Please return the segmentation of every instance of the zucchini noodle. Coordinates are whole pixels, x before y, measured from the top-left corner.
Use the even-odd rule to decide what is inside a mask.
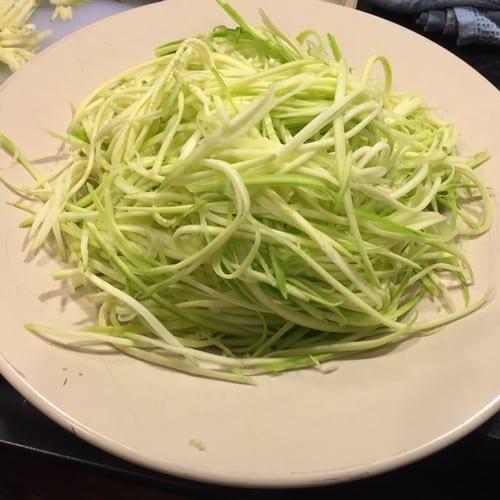
[[[236,23],[236,27],[217,26],[208,34],[172,42],[158,48],[154,58],[106,82],[82,102],[63,138],[65,159],[56,174],[49,176],[37,170],[4,135],[0,142],[31,174],[35,185],[17,191],[42,203],[40,210],[24,202],[15,205],[29,213],[22,226],[29,228],[33,251],[51,242],[67,265],[54,278],[70,280],[98,306],[97,323],[79,329],[28,324],[27,329],[71,347],[110,345],[132,357],[187,373],[237,382],[252,382],[252,375],[316,366],[333,359],[395,343],[417,333],[433,331],[474,311],[488,301],[488,293],[474,303],[468,298],[474,275],[460,243],[489,229],[493,217],[489,193],[474,170],[488,155],[460,156],[456,149],[457,130],[429,113],[420,94],[393,92],[390,62],[381,55],[373,56],[359,76],[352,72],[333,35],[324,38],[311,29],[290,38],[262,13],[262,27],[251,26],[224,0],[217,1]],[[426,297],[438,303],[443,311],[430,318],[419,318],[418,307]],[[449,291],[450,283],[463,291],[459,307]],[[380,84],[371,74],[376,64],[386,77]]]

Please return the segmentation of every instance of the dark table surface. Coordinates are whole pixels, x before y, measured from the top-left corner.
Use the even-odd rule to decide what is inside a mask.
[[[500,413],[469,435],[445,449],[415,463],[381,475],[353,482],[310,490],[255,490],[235,489],[201,484],[152,472],[116,458],[84,442],[55,424],[39,412],[0,377],[0,499],[49,498],[198,498],[213,494],[219,498],[321,498],[325,497],[360,498],[378,493],[384,498],[436,499],[459,498],[498,498],[500,489]],[[423,33],[412,16],[394,14],[371,6],[368,1],[360,1],[358,8],[384,18],[418,32],[454,53],[472,66],[500,89],[500,48],[476,45],[457,47],[454,39],[438,33]]]

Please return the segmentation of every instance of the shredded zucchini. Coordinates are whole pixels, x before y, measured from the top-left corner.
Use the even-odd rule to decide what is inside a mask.
[[[28,324],[29,330],[71,346],[111,345],[131,356],[187,373],[239,382],[250,382],[252,375],[322,365],[329,360],[401,341],[414,333],[432,331],[474,311],[488,300],[487,294],[476,302],[468,300],[474,274],[460,243],[489,229],[492,217],[491,196],[474,170],[488,155],[460,156],[456,149],[457,132],[452,124],[441,121],[428,110],[420,94],[393,92],[390,63],[382,56],[371,57],[360,76],[352,72],[335,39],[309,30],[291,38],[262,13],[263,26],[251,26],[224,0],[217,1],[236,23],[236,27],[217,26],[206,35],[170,42],[157,49],[154,58],[106,82],[81,104],[63,138],[65,159],[57,175],[47,176],[35,168],[6,137],[0,136],[4,148],[18,158],[34,179],[34,186],[17,190],[42,202],[38,211],[25,203],[16,206],[27,211],[32,250],[52,243],[68,265],[54,277],[70,280],[98,306],[97,323],[79,329]],[[430,297],[442,306],[443,311],[425,319],[417,314],[420,303]],[[371,75],[373,65],[381,64],[386,80],[378,83]],[[458,305],[449,287],[459,285],[464,299]]]
[[[38,32],[35,25],[30,21],[34,12],[39,5],[38,0],[0,0],[0,65],[6,65],[10,72],[14,72],[33,57],[39,49],[41,42],[51,34],[50,30]],[[73,17],[72,6],[88,3],[89,0],[50,0],[50,4],[55,7],[51,18],[52,22],[58,19],[69,22]]]
[[[38,49],[40,42],[50,34],[49,32],[37,32],[35,25],[28,23],[37,5],[37,0],[0,0],[0,64],[6,65],[11,72],[16,71],[23,64],[32,58]]]

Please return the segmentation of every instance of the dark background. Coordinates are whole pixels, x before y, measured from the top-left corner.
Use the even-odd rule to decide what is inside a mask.
[[[419,499],[500,498],[500,419],[498,415],[472,433],[444,450],[417,462],[394,471],[358,481],[328,487],[302,490],[257,490],[235,489],[202,484],[162,475],[140,468],[109,455],[80,440],[56,425],[39,412],[0,377],[0,500],[89,499],[168,499],[201,498],[212,495],[218,498],[260,499],[329,498],[347,498],[362,499],[376,495],[386,499],[391,498]],[[397,23],[418,32],[446,48],[464,60],[500,89],[500,48],[476,45],[457,47],[454,39],[438,34],[425,33],[416,24],[413,16],[390,13],[371,6],[369,1],[359,1],[358,8]]]

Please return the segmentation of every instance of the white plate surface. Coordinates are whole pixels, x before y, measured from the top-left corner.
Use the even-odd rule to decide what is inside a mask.
[[[49,344],[24,331],[23,323],[70,324],[83,316],[81,306],[70,299],[61,303],[50,275],[58,264],[42,258],[27,262],[22,249],[24,232],[17,227],[23,215],[5,203],[13,197],[4,188],[0,192],[0,312],[2,319],[0,338],[0,371],[24,396],[53,419],[86,440],[114,454],[159,471],[203,481],[252,486],[283,486],[316,485],[357,478],[396,467],[435,451],[467,433],[500,409],[500,365],[499,298],[495,298],[486,308],[433,336],[412,340],[385,354],[343,361],[338,371],[326,376],[312,370],[260,378],[254,388],[205,380],[153,367],[119,355],[103,356],[75,353]],[[119,14],[79,31],[45,50],[0,87],[0,129],[14,140],[32,159],[54,155],[58,145],[43,129],[64,130],[71,116],[70,102],[77,102],[107,78],[150,57],[155,47],[169,40],[208,31],[214,25],[231,22],[213,1],[200,0],[171,0]],[[261,2],[268,14],[291,34],[307,27],[334,33],[353,67],[361,69],[365,60],[375,52],[386,54],[393,64],[397,88],[422,91],[441,116],[458,124],[462,146],[468,149],[488,148],[494,158],[481,168],[481,176],[496,190],[500,186],[498,126],[500,119],[499,92],[466,64],[432,43],[404,29],[361,12],[311,0],[270,0]],[[469,246],[477,272],[479,292],[498,281],[499,238],[497,224],[491,232]],[[231,1],[251,22],[258,22],[256,2],[235,0]],[[204,442],[204,452],[191,444],[193,439]],[[0,155],[0,166],[11,164],[5,155]],[[8,171],[10,180],[18,175]]]

